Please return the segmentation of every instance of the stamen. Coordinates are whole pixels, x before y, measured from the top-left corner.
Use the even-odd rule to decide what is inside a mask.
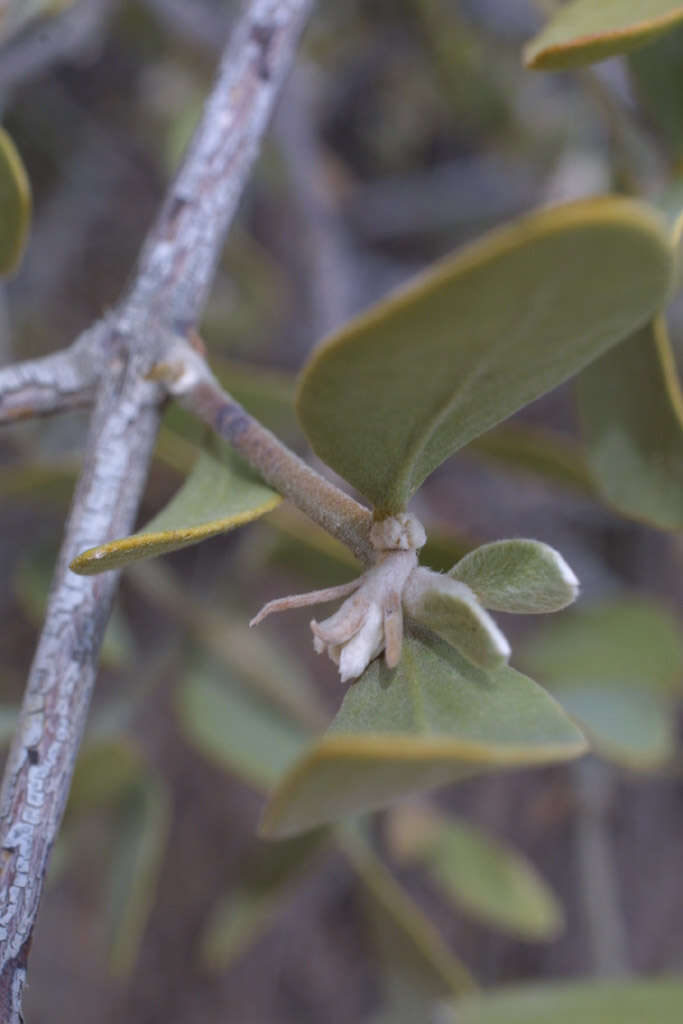
[[[296,595],[292,595],[268,602],[249,623],[250,628],[257,625],[272,613],[333,601],[351,594],[361,586],[363,578],[362,576],[339,586]]]
[[[384,620],[385,652],[385,660],[388,668],[393,669],[398,665],[401,656],[403,633],[403,620],[401,598],[401,594],[394,590],[388,596],[383,610]]]

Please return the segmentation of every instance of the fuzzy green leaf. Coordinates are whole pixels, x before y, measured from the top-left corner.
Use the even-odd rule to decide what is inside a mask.
[[[562,909],[549,886],[526,857],[506,844],[464,821],[434,815],[433,826],[424,830],[415,856],[423,863],[442,891],[457,907],[494,928],[530,940],[549,940],[556,937],[563,928],[564,918]]]
[[[285,719],[279,712],[255,693],[245,689],[226,677],[223,671],[219,675],[208,668],[201,668],[191,673],[178,693],[177,706],[180,725],[188,740],[207,757],[235,773],[249,784],[259,789],[273,785],[304,747],[305,733]]]
[[[576,610],[538,629],[529,643],[519,652],[523,665],[551,688],[565,706],[585,728],[596,751],[609,759],[632,768],[650,769],[663,763],[673,753],[675,720],[671,703],[683,687],[683,643],[678,622],[665,608],[644,600],[622,600]]]
[[[201,453],[191,473],[168,505],[140,531],[132,536],[100,545],[83,552],[71,564],[71,569],[80,574],[89,575],[121,567],[129,563],[175,551],[236,528],[265,514],[278,505],[281,499],[226,445],[212,440]]]
[[[0,126],[0,274],[5,275],[15,270],[20,262],[28,234],[31,215],[31,193],[28,178],[22,161],[11,138],[4,129]]]
[[[577,380],[580,416],[588,451],[588,463],[599,491],[606,500],[623,514],[663,529],[680,529],[683,525],[683,397],[664,319],[660,317],[586,369]]]
[[[304,428],[317,454],[384,512],[400,511],[425,477],[447,457],[527,403],[560,384],[650,318],[665,303],[673,279],[673,245],[664,225],[650,208],[629,199],[606,197],[535,213],[476,242],[346,326],[318,348],[302,374],[297,407]]]
[[[528,67],[539,70],[556,70],[590,64],[618,54],[622,54],[648,43],[683,20],[683,4],[669,0],[573,0],[560,8],[539,33],[524,48],[524,62]]]
[[[458,1001],[453,1010],[453,1017],[443,1019],[459,1024],[579,1024],[643,1024],[647,1021],[658,1024],[679,1024],[683,1002],[683,980],[672,977],[645,981],[572,983],[520,986],[468,997]]]
[[[263,836],[287,836],[349,815],[381,807],[409,793],[450,782],[488,769],[566,760],[580,755],[586,747],[584,738],[555,701],[529,679],[507,666],[488,673],[474,667],[447,643],[429,632],[417,631],[405,638],[401,663],[390,672],[382,660],[374,660],[359,681],[350,687],[340,710],[327,733],[289,771],[272,796],[261,824]]]
[[[413,575],[417,585],[408,586],[404,593],[404,607],[411,616],[455,647],[473,664],[483,669],[494,669],[504,664],[510,655],[510,648],[506,639],[494,621],[478,601],[475,595],[469,587],[444,576],[438,576],[420,569]]]
[[[449,575],[471,588],[484,607],[498,611],[528,614],[554,612],[564,608],[575,600],[578,592],[578,582],[574,574],[559,553],[547,544],[530,539],[515,539],[499,541],[480,546],[469,553],[453,567]]]

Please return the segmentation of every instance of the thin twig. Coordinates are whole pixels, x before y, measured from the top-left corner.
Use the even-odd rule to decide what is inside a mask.
[[[110,331],[107,321],[101,321],[85,332],[68,348],[48,356],[0,368],[0,425],[21,419],[47,415],[92,404],[104,356],[104,343]]]
[[[40,18],[35,25],[7,43],[0,51],[0,93],[33,78],[58,63],[76,58],[99,43],[103,36],[109,21],[119,0],[82,0],[60,14]]]
[[[217,50],[217,41],[226,30],[226,19],[223,13],[219,14],[205,0],[195,0],[189,4],[187,0],[144,0],[145,6],[149,9],[185,41],[189,40],[210,51]]]
[[[201,313],[226,231],[232,218],[313,0],[250,0],[225,52],[218,77],[192,145],[143,249],[133,289],[106,322],[99,388],[86,454],[51,592],[46,620],[34,661],[0,796],[0,1020],[5,1024],[21,1024],[21,1005],[28,955],[48,858],[60,823],[92,691],[100,644],[116,587],[117,574],[78,578],[67,567],[78,551],[131,530],[149,465],[164,391],[147,374],[180,324],[192,325]]]
[[[372,564],[376,556],[369,537],[372,520],[371,511],[319,474],[243,408],[219,383],[200,354],[178,337],[174,347],[168,349],[166,355],[167,362],[156,367],[157,374],[168,376],[169,389],[186,409],[209,426],[255,467],[267,482],[315,522],[347,546],[366,565]]]

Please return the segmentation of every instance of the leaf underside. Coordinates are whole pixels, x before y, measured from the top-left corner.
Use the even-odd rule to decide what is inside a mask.
[[[226,445],[212,441],[201,453],[193,469],[180,489],[165,508],[139,532],[131,536],[100,545],[82,553],[71,564],[72,571],[85,575],[95,574],[147,558],[160,556],[232,530],[269,512],[280,503],[281,498],[271,489]]]
[[[526,857],[508,845],[496,839],[465,821],[444,817],[434,837],[426,844],[421,859],[443,893],[459,908],[492,927],[504,932],[531,940],[548,940],[556,937],[563,928],[564,918],[562,909],[549,886]]]
[[[350,687],[339,712],[327,733],[292,767],[276,789],[266,809],[260,830],[265,837],[286,836],[342,817],[382,807],[403,795],[495,768],[551,762],[576,757],[586,749],[585,739],[556,702],[531,680],[507,666],[487,673],[474,667],[445,642],[430,633],[417,629],[405,638],[401,663],[390,672],[382,660],[374,660],[359,681]]]
[[[4,275],[12,273],[20,262],[28,234],[31,214],[31,193],[28,178],[22,161],[11,138],[4,129],[0,126],[0,274]]]
[[[649,319],[664,304],[672,282],[674,258],[669,233],[651,209],[631,200],[609,196],[536,213],[488,236],[437,267],[345,327],[318,348],[301,376],[297,407],[302,424],[316,453],[384,512],[401,510],[426,476],[448,456],[532,400],[566,380]]]
[[[561,7],[558,11],[524,49],[524,61],[527,67],[539,70],[558,70],[590,64],[618,54],[622,54],[648,43],[683,20],[683,4],[665,0],[574,0]]]

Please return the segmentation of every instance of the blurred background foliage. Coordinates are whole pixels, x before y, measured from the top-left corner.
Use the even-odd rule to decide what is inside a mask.
[[[26,1019],[42,1021],[280,1024],[429,1021],[440,1006],[478,983],[486,987],[590,976],[673,973],[683,967],[680,695],[683,678],[680,619],[682,549],[680,527],[681,424],[675,412],[639,420],[639,452],[666,449],[672,474],[628,452],[620,490],[585,441],[631,380],[597,364],[580,390],[582,433],[573,388],[565,385],[471,445],[430,477],[414,504],[431,537],[423,560],[444,570],[475,544],[503,536],[535,536],[560,548],[583,582],[580,607],[548,623],[504,616],[518,664],[554,692],[588,732],[596,755],[580,764],[476,779],[351,825],[271,844],[254,837],[265,793],[341,702],[335,672],[309,651],[306,611],[252,634],[245,622],[273,594],[341,582],[354,574],[354,561],[342,547],[284,504],[252,526],[127,571],[105,644],[99,685],[32,952]],[[681,29],[623,58],[578,72],[543,75],[523,69],[519,54],[551,5],[509,0],[320,0],[224,258],[202,326],[213,367],[237,398],[292,446],[306,450],[292,407],[294,375],[317,338],[451,248],[531,207],[613,190],[646,195],[674,214],[681,208]],[[33,192],[34,224],[20,271],[0,286],[0,354],[4,361],[44,354],[64,344],[115,301],[132,273],[136,253],[194,124],[237,4],[223,0],[56,0],[15,3],[0,2],[0,89],[4,123],[26,164]],[[34,646],[84,437],[85,413],[16,425],[1,436],[2,733],[6,743]],[[144,524],[164,506],[196,459],[198,435],[185,416],[169,408],[140,520]],[[608,986],[590,995],[541,991],[541,1021],[626,1019]],[[477,997],[468,997],[458,1021],[531,1020],[525,994],[510,993],[481,1015]],[[657,410],[658,377],[643,371],[634,398]],[[673,982],[659,989],[662,1022],[681,995]],[[675,361],[683,329],[675,302],[667,316]],[[651,516],[640,501],[665,480]]]

